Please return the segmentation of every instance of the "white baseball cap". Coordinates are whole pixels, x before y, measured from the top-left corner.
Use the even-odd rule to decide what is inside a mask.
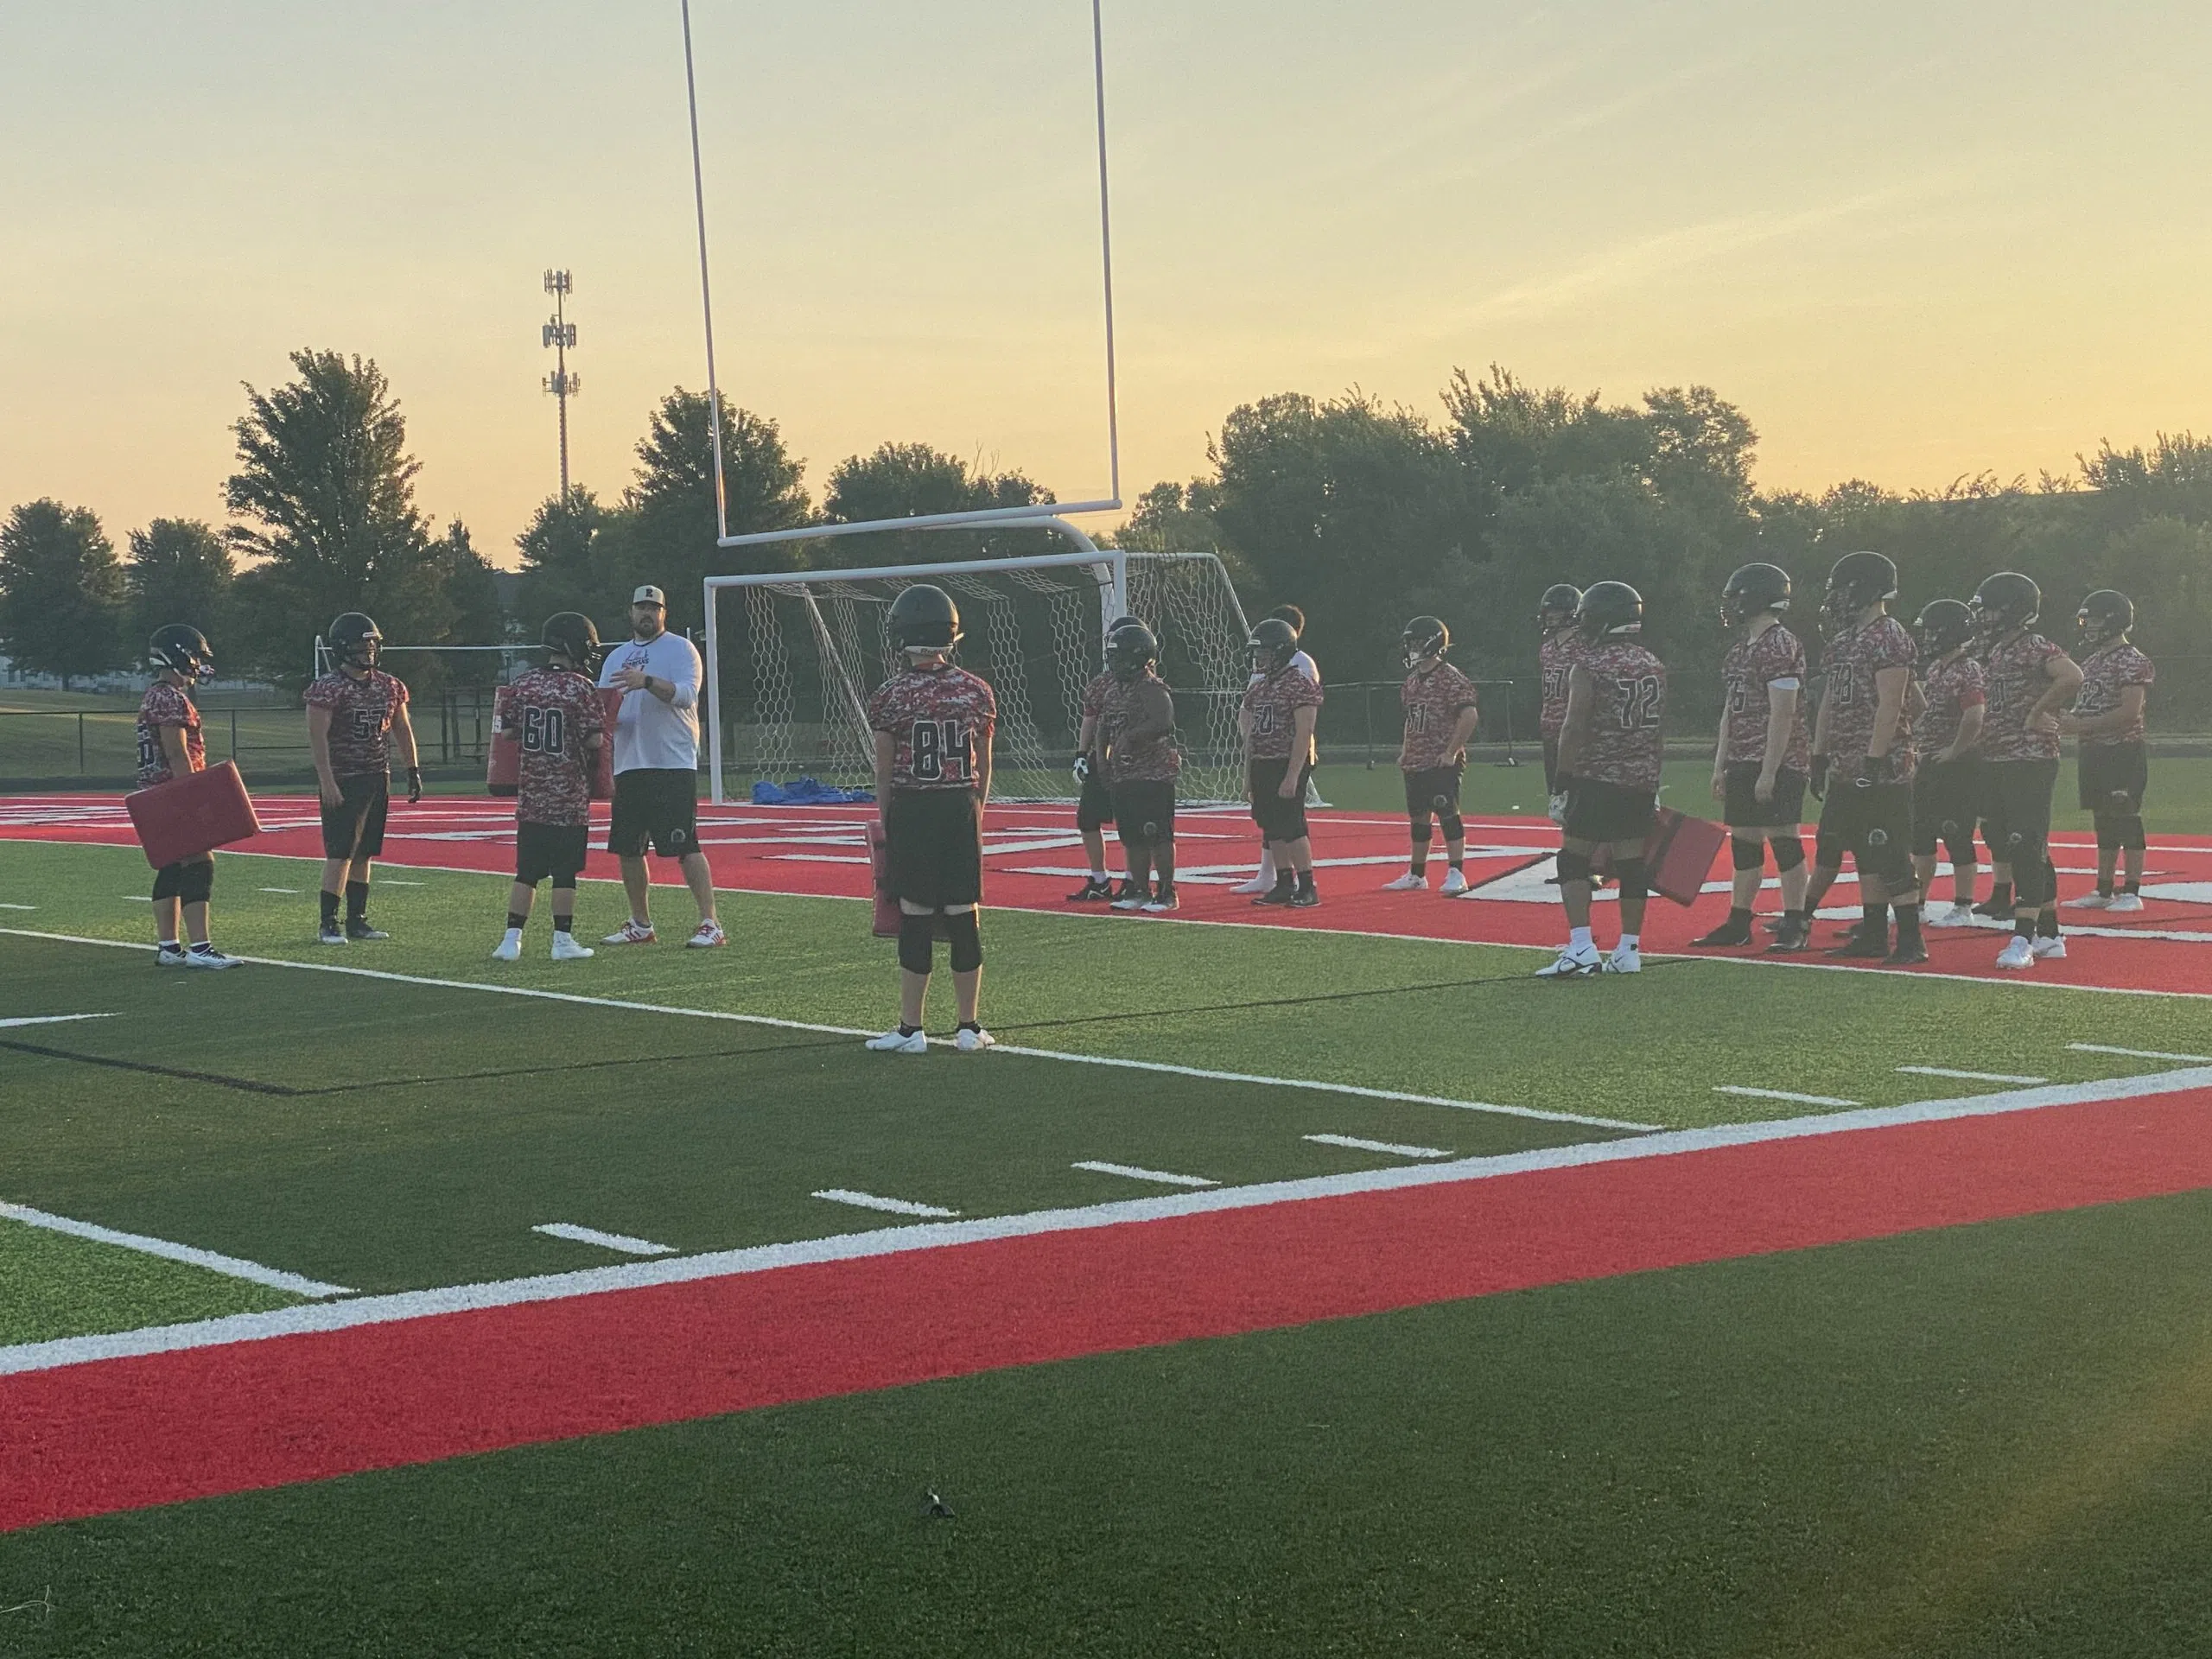
[[[665,607],[665,599],[663,591],[656,586],[646,584],[639,586],[633,593],[631,603],[634,605],[649,604]]]

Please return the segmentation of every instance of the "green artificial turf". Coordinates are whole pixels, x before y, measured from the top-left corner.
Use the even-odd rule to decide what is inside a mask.
[[[2205,1515],[2212,1499],[2212,1196],[2193,1195],[1506,1295],[1268,1333],[1094,1357],[47,1528],[0,1539],[0,1605],[50,1596],[51,1606],[0,1623],[0,1653],[86,1656],[766,1656],[1479,1655],[1496,1659],[1605,1656],[2176,1659],[2212,1649]]]
[[[298,1298],[212,1272],[115,1246],[67,1236],[0,1217],[0,1346],[70,1336],[206,1319],[289,1305]]]

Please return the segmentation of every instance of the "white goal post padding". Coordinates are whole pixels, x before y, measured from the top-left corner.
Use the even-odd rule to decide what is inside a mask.
[[[709,577],[704,584],[712,799],[725,801],[725,775],[785,782],[803,775],[845,787],[870,785],[874,747],[864,711],[868,696],[898,666],[886,631],[889,604],[904,588],[925,581],[946,588],[960,607],[964,637],[957,660],[992,684],[999,705],[993,798],[1036,802],[1073,799],[1072,763],[1084,690],[1102,670],[1104,632],[1124,612],[1144,622],[1161,642],[1160,671],[1173,690],[1184,766],[1179,796],[1191,804],[1240,802],[1243,791],[1236,711],[1248,678],[1247,622],[1226,571],[1213,554],[1160,554],[1106,549],[1054,555],[844,571],[831,569]]]

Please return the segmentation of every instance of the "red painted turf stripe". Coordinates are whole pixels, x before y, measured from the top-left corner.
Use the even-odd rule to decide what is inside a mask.
[[[1816,1137],[962,1246],[113,1361],[0,1378],[0,1529],[1090,1354],[1336,1319],[1472,1296],[2212,1186],[2212,1090]]]

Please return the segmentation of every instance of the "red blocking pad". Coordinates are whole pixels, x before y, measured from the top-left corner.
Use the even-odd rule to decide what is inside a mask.
[[[214,849],[259,835],[261,826],[235,763],[227,762],[129,794],[124,801],[149,864],[156,870],[174,863],[199,858]]]
[[[614,732],[625,693],[619,688],[608,687],[599,690],[604,717],[601,747],[596,751],[594,772],[589,788],[589,799],[611,801],[613,794],[613,765]]]
[[[1647,887],[1685,908],[1695,904],[1727,836],[1725,827],[1663,807],[1657,810],[1654,825],[1643,847]],[[1601,875],[1611,873],[1610,849],[1601,844],[1592,855],[1592,870]]]
[[[518,793],[520,747],[518,734],[514,730],[511,715],[512,688],[502,685],[494,690],[492,736],[487,746],[486,790],[491,796],[510,798]]]

